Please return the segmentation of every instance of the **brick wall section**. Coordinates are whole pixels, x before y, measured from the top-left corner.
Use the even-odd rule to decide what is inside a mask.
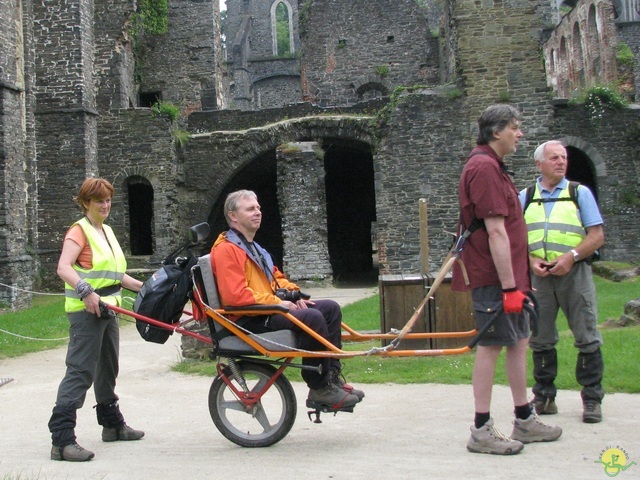
[[[322,1],[305,1],[308,18],[301,27],[303,45],[302,56],[303,86],[305,99],[323,105],[347,105],[359,102],[369,86],[378,91],[377,96],[389,95],[397,85],[431,85],[439,82],[437,39],[432,38],[429,24],[414,0],[399,0],[391,2],[380,0],[337,0],[332,2]],[[381,76],[378,70],[381,66],[389,71]]]
[[[430,255],[429,263],[434,269],[438,269],[454,238],[445,232],[455,232],[458,213],[458,181],[468,150],[463,140],[468,134],[469,127],[463,119],[466,106],[464,100],[450,100],[445,96],[421,92],[401,97],[398,107],[392,113],[388,123],[382,133],[382,140],[374,159],[377,218],[378,255],[381,274],[396,273],[420,273],[419,215],[418,202],[421,197],[427,199]]]
[[[581,90],[597,84],[614,84],[617,79],[616,48],[618,43],[613,6],[608,0],[583,0],[578,2],[572,11],[564,17],[546,42],[543,50],[549,85],[554,88],[557,96],[563,98],[571,98],[576,90]]]
[[[545,123],[545,116],[550,115],[548,104],[548,91],[539,55],[541,30],[543,26],[541,13],[545,11],[546,2],[535,0],[520,0],[476,2],[471,0],[452,1],[452,14],[455,19],[457,40],[456,46],[458,63],[466,91],[470,101],[470,122],[474,123],[482,110],[489,104],[505,99],[520,106],[527,116],[536,120],[536,129]]]
[[[94,68],[96,73],[97,107],[100,111],[124,108],[137,105],[137,87],[134,81],[134,72],[135,62],[131,34],[132,18],[134,14],[134,3],[117,0],[94,0],[95,10],[94,22],[95,26],[96,50]]]
[[[142,176],[150,182],[154,190],[153,222],[152,227],[158,259],[172,251],[185,237],[186,228],[182,227],[177,220],[182,214],[182,200],[178,193],[178,186],[184,181],[171,134],[172,125],[167,119],[153,116],[149,108],[114,111],[102,117],[100,125],[99,165],[101,174],[114,185],[115,191],[111,215],[108,223],[112,226],[125,253],[129,248],[129,229],[127,185],[126,179],[133,176]]]
[[[70,1],[33,3],[33,17],[34,47],[38,53],[35,58],[35,120],[38,179],[37,194],[36,233],[33,238],[33,247],[40,255],[43,270],[49,272],[54,271],[65,228],[77,217],[77,210],[70,201],[87,174],[97,174],[97,137],[96,128],[97,116],[93,79],[93,62],[95,50],[93,23],[93,3],[84,1]],[[49,276],[43,276],[44,284],[53,279]]]

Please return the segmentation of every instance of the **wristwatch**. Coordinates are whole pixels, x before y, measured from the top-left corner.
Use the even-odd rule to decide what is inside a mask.
[[[573,258],[574,262],[578,262],[580,260],[578,252],[574,249],[573,249],[570,251],[573,256]]]

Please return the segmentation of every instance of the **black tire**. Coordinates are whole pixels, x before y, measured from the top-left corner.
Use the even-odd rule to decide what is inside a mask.
[[[209,411],[214,424],[223,435],[232,442],[243,447],[265,447],[275,444],[284,438],[291,429],[295,421],[297,410],[297,405],[295,393],[289,381],[284,375],[280,375],[276,381],[263,396],[253,411],[247,412],[234,393],[219,376],[214,379],[209,392]],[[259,390],[272,377],[276,370],[273,366],[244,362],[237,362],[250,391]],[[233,383],[238,390],[243,391],[234,378]]]

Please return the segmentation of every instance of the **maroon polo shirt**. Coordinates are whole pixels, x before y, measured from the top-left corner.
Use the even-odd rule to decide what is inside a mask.
[[[531,291],[528,260],[527,230],[517,191],[510,176],[505,172],[503,162],[489,145],[480,145],[473,150],[464,168],[460,179],[459,192],[461,219],[464,228],[468,227],[474,217],[481,219],[502,215],[505,219],[505,226],[510,242],[512,266],[517,289],[524,292]],[[452,284],[453,290],[464,290],[493,285],[501,285],[490,251],[487,232],[483,228],[479,228],[467,240],[461,257],[468,274],[470,284],[466,286],[459,264],[454,264]]]

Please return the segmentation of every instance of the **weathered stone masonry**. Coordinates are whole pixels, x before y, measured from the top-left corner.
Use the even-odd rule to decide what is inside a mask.
[[[280,220],[268,233],[281,254],[284,269],[301,279],[331,277],[330,227],[347,231],[356,225],[357,213],[337,224],[326,204],[328,169],[339,176],[341,164],[368,161],[373,174],[352,177],[351,182],[370,181],[374,189],[364,231],[375,216],[373,235],[382,274],[419,272],[418,199],[428,199],[431,268],[438,268],[450,244],[457,217],[457,180],[469,150],[474,146],[476,117],[487,104],[506,99],[523,110],[525,136],[517,154],[508,159],[521,189],[536,177],[531,155],[536,143],[558,137],[581,154],[575,158],[594,185],[605,217],[607,237],[604,258],[631,260],[640,258],[638,195],[640,172],[640,109],[607,110],[603,120],[591,119],[584,108],[552,100],[540,51],[554,9],[548,2],[533,0],[490,1],[452,0],[444,4],[438,26],[432,11],[424,17],[413,0],[306,0],[293,5],[296,58],[272,61],[261,43],[252,44],[245,77],[235,77],[237,64],[222,65],[216,1],[170,0],[168,33],[139,38],[148,56],[135,51],[130,29],[134,5],[121,0],[10,1],[0,4],[1,32],[0,95],[0,282],[27,288],[48,286],[59,291],[61,283],[54,273],[65,229],[80,214],[71,201],[85,175],[101,175],[112,181],[116,189],[110,222],[126,251],[130,251],[129,186],[148,183],[153,193],[153,260],[157,260],[181,243],[188,226],[217,216],[221,199],[228,188],[252,184],[251,172],[275,165],[273,178],[262,178],[264,209]],[[181,105],[182,117],[175,122],[153,115],[149,108],[137,108],[139,93],[160,92],[163,99]],[[247,38],[263,38],[262,23],[254,19],[253,1],[227,0],[244,18]],[[229,84],[245,79],[248,99],[242,110],[225,110],[240,84]],[[28,296],[2,289],[0,301],[17,307],[28,303]],[[173,136],[178,128],[187,129],[193,136],[185,148],[176,146]],[[397,86],[421,85],[388,98]],[[252,110],[261,101],[278,108]],[[355,183],[342,189],[356,191],[365,185]],[[299,73],[299,90],[288,88]],[[320,104],[299,103],[304,97]],[[270,67],[280,76],[268,77]],[[332,152],[330,167],[325,153]]]

